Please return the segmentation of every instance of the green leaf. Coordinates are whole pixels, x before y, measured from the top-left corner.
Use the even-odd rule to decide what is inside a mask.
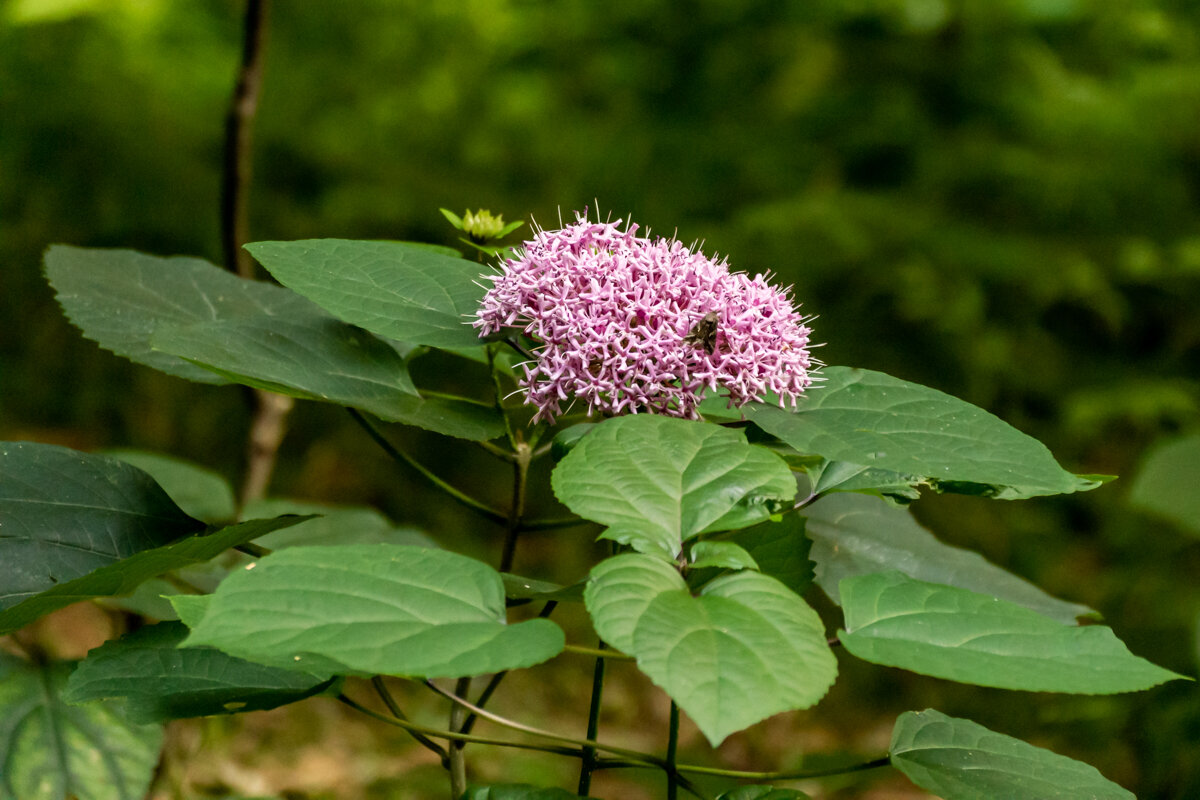
[[[693,568],[717,568],[739,570],[746,569],[759,570],[758,566],[752,555],[739,545],[728,541],[698,541],[691,547],[690,554]]]
[[[187,515],[211,524],[231,522],[236,514],[236,503],[232,488],[227,480],[216,472],[188,461],[152,452],[119,449],[104,451],[102,454],[125,462],[147,473]]]
[[[770,786],[742,786],[720,795],[716,800],[809,800],[810,796],[797,790],[789,789],[776,789]]]
[[[1134,795],[1103,777],[1094,767],[993,731],[968,720],[949,717],[931,709],[920,712],[907,712],[899,717],[893,731],[890,753],[892,764],[917,785],[947,800],[995,800],[999,798],[1037,798],[1041,800],[1135,800]]]
[[[481,268],[478,264],[398,242],[323,239],[288,242],[257,242],[245,247],[278,280],[344,320],[385,337],[415,344],[451,347],[462,347],[484,344],[470,324],[485,290],[480,282]]]
[[[238,383],[303,399],[357,407],[385,417],[393,396],[417,394],[403,357],[389,344],[371,334],[314,308],[309,312],[284,319],[265,315],[182,326],[161,325],[150,339],[154,349],[170,353]]]
[[[727,540],[736,543],[746,550],[758,565],[759,571],[778,580],[797,594],[803,593],[813,582],[813,564],[809,557],[811,542],[805,534],[805,518],[795,514],[787,514],[777,521],[772,520],[727,534]]]
[[[507,599],[523,599],[545,601],[552,600],[566,602],[582,602],[585,580],[564,587],[554,583],[532,579],[508,573],[501,573]]]
[[[445,550],[379,544],[290,548],[265,557],[221,582],[196,626],[179,606],[180,616],[194,629],[185,646],[209,645],[256,663],[315,672],[380,674],[428,677],[459,677],[534,665],[555,656],[564,646],[563,632],[553,623],[543,618],[506,626],[503,584],[499,574],[483,563]]]
[[[164,573],[209,560],[229,549],[257,538],[277,529],[304,521],[306,517],[284,517],[271,520],[255,520],[219,529],[210,533],[191,536],[160,547],[141,551],[120,560],[112,560],[106,565],[72,580],[63,581],[0,612],[0,635],[19,628],[41,616],[81,600],[130,594],[144,581]],[[0,569],[7,569],[9,563],[0,561]]]
[[[921,478],[937,489],[1011,499],[1089,490],[1100,485],[1100,481],[1072,474],[1062,469],[1044,445],[985,411],[942,392],[867,370],[830,366],[822,371],[824,382],[808,390],[795,413],[768,404],[750,403],[742,409],[747,419],[800,452]]]
[[[742,433],[710,424],[651,415],[616,417],[594,427],[558,465],[551,476],[556,497],[578,515],[610,527],[602,536],[631,545],[639,551],[659,553],[675,559],[683,542],[703,532],[743,527],[764,520],[795,498],[795,480],[782,459],[764,448],[747,444]]]
[[[919,486],[926,483],[921,476],[905,475],[892,471],[843,462],[817,459],[817,463],[805,465],[802,469],[808,476],[812,485],[812,493],[818,495],[845,492],[854,492],[878,496],[900,504],[906,504],[920,498]]]
[[[508,784],[473,787],[463,795],[463,800],[578,800],[581,796],[560,788],[537,787],[529,784]]]
[[[83,707],[67,706],[59,696],[71,667],[62,662],[39,668],[0,651],[0,800],[140,800],[147,795],[162,745],[162,727],[130,724],[111,703],[99,703]]]
[[[248,519],[271,518],[283,515],[320,515],[306,521],[268,534],[258,539],[256,543],[271,550],[297,546],[321,546],[385,543],[431,547],[438,547],[437,543],[426,534],[412,527],[398,525],[376,509],[364,506],[341,506],[279,498],[254,500],[245,506],[242,515]]]
[[[866,661],[965,683],[1008,689],[1088,694],[1103,694],[1142,690],[1181,676],[1131,654],[1108,627],[1094,625],[1078,627],[1067,626],[1029,610],[994,597],[958,588],[912,580],[897,571],[842,579],[840,589],[846,628],[838,636],[849,652]]]
[[[1085,605],[1064,601],[1047,594],[1033,584],[989,562],[976,552],[944,544],[919,525],[908,510],[896,508],[877,498],[846,494],[825,497],[802,510],[808,516],[807,533],[812,542],[811,557],[816,564],[816,582],[835,603],[841,603],[838,586],[842,579],[896,569],[912,578],[985,593],[1030,609],[1065,624],[1074,624],[1078,618],[1096,618],[1099,614]]]
[[[56,244],[47,251],[44,261],[46,274],[67,317],[90,339],[116,354],[167,373],[197,382],[218,384],[228,382],[213,373],[168,354],[152,350],[150,338],[161,324],[183,325],[265,315],[283,318],[313,310],[312,304],[295,293],[275,285],[242,279],[204,260],[184,257],[161,258],[127,250],[81,248]]]
[[[0,620],[7,618],[8,611],[42,592],[138,553],[203,529],[204,524],[186,515],[146,473],[114,458],[87,454],[54,445],[0,442]]]
[[[774,579],[749,570],[725,576],[706,584],[699,597],[692,597],[684,581],[670,564],[648,555],[626,554],[607,559],[593,569],[584,598],[598,634],[609,644],[636,657],[639,668],[676,701],[715,747],[729,735],[776,713],[813,706],[826,692],[836,676],[836,662],[829,648],[821,619],[799,596]]]
[[[328,684],[328,677],[268,667],[235,658],[212,648],[177,648],[189,632],[181,622],[165,622],[144,628],[92,650],[72,673],[63,694],[65,702],[75,704],[106,698],[123,698],[127,718],[137,723],[158,722],[173,719],[270,709],[306,698],[322,690]]]
[[[1200,434],[1194,434],[1163,443],[1153,448],[1144,459],[1130,492],[1129,504],[1170,520],[1192,534],[1200,537]]]

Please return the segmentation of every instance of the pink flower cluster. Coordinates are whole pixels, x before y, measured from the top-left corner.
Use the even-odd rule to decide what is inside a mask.
[[[534,420],[552,421],[563,413],[562,404],[574,397],[586,402],[589,413],[597,411],[613,414],[648,412],[695,419],[706,390],[721,391],[735,407],[775,392],[781,406],[795,401],[811,383],[808,320],[796,312],[786,292],[768,284],[765,275],[747,276],[672,239],[637,237],[634,223],[621,230],[621,221],[593,224],[581,213],[574,224],[552,231],[539,230],[495,274],[483,276],[492,282],[473,323],[482,336],[517,327],[537,343],[536,360],[525,365],[521,385],[537,411]]]

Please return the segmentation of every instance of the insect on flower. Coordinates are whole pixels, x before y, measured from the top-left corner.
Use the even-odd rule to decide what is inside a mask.
[[[711,310],[699,321],[695,325],[688,334],[684,337],[683,342],[695,346],[703,347],[706,352],[711,355],[714,353],[716,341],[717,327],[719,316],[717,312]]]

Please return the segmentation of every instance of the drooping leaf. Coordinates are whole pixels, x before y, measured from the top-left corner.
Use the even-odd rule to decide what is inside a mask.
[[[639,668],[676,701],[715,747],[729,735],[778,712],[811,707],[826,693],[836,674],[836,662],[826,642],[824,627],[816,613],[796,594],[774,579],[749,570],[723,576],[705,585],[699,597],[692,597],[684,581],[671,565],[651,555],[625,554],[605,560],[593,570],[584,597],[597,632],[608,644],[636,657]]]
[[[506,597],[511,600],[526,600],[572,602],[582,602],[585,582],[581,581],[567,586],[561,586],[554,583],[532,579],[508,573],[501,573],[505,589]]]
[[[225,379],[167,353],[153,351],[150,345],[151,336],[161,324],[179,325],[228,320],[247,315],[285,318],[313,310],[311,303],[293,292],[272,284],[242,279],[206,261],[194,258],[149,256],[132,250],[82,248],[56,244],[49,249],[44,259],[46,274],[66,315],[90,339],[118,355],[178,377],[204,383],[227,383]]]
[[[529,784],[506,784],[497,785],[473,787],[464,795],[463,800],[578,800],[581,796],[560,788],[537,787]]]
[[[466,347],[484,344],[470,324],[485,290],[479,282],[482,269],[476,263],[400,242],[321,239],[286,242],[256,242],[245,247],[277,280],[346,321],[390,339],[441,347]]]
[[[232,521],[236,513],[236,503],[232,487],[226,479],[214,471],[185,460],[153,452],[120,449],[103,451],[103,455],[116,458],[147,473],[186,514],[210,524],[226,523]]]
[[[726,539],[743,547],[753,558],[761,572],[778,580],[798,594],[803,593],[813,582],[813,564],[809,557],[811,542],[805,533],[805,518],[796,514],[787,514],[777,521],[772,520],[730,533]]]
[[[230,656],[210,647],[178,648],[189,630],[182,622],[166,622],[146,627],[92,650],[71,674],[62,698],[72,705],[105,698],[123,699],[126,718],[139,723],[268,709],[294,702],[319,692],[328,684],[328,677],[263,666]]]
[[[83,707],[66,705],[60,695],[71,667],[66,662],[37,667],[0,651],[0,800],[142,800],[148,791],[162,744],[162,726],[128,723],[112,703],[99,703]]]
[[[739,570],[744,569],[759,570],[758,566],[752,555],[741,546],[729,541],[700,541],[693,545],[690,552],[693,568],[714,568]]]
[[[312,672],[381,674],[428,677],[459,677],[528,666],[547,660],[563,650],[563,630],[547,619],[505,625],[504,588],[499,574],[483,563],[444,550],[383,544],[322,547],[296,547],[276,552],[229,576],[208,599],[198,622],[187,615],[200,609],[176,607],[193,631],[185,646],[208,645],[257,663]]]
[[[1107,626],[1068,626],[1012,603],[955,587],[916,581],[894,571],[842,579],[840,590],[846,625],[839,638],[850,653],[866,661],[960,682],[1007,689],[1088,694],[1103,694],[1143,690],[1180,676],[1131,654]]]
[[[378,510],[367,506],[341,506],[281,498],[270,498],[248,502],[242,512],[246,519],[263,519],[286,515],[319,515],[304,522],[268,534],[258,539],[257,544],[271,550],[297,546],[322,546],[382,543],[436,547],[437,543],[426,534],[412,527],[399,526]]]
[[[980,408],[936,390],[867,370],[828,366],[822,372],[824,383],[807,391],[795,413],[768,404],[752,403],[742,408],[746,417],[764,430],[802,453],[921,478],[941,490],[1013,499],[1088,490],[1100,486],[1100,479],[1074,475],[1061,468],[1045,446]]]
[[[1200,536],[1200,433],[1162,443],[1151,450],[1145,458],[1130,490],[1129,501],[1130,505],[1169,519],[1191,534]]]
[[[853,492],[878,496],[902,505],[917,500],[921,494],[918,487],[926,483],[923,477],[915,475],[905,475],[894,471],[820,458],[802,468],[810,480],[812,493],[820,495],[844,492]]]
[[[1025,607],[1065,624],[1074,624],[1078,618],[1096,618],[1099,614],[1085,605],[1064,601],[1047,594],[1033,584],[989,562],[977,552],[944,544],[917,523],[909,511],[893,507],[877,498],[852,495],[833,495],[819,500],[802,510],[808,517],[807,532],[813,543],[811,556],[816,565],[816,582],[835,603],[841,603],[837,587],[842,579],[895,569],[913,578],[985,593]]]
[[[892,764],[916,784],[946,800],[995,800],[999,798],[1037,798],[1041,800],[1135,800],[1134,795],[1101,775],[1094,767],[993,731],[968,720],[950,717],[928,708],[921,712],[907,712],[899,717],[893,731],[890,754]]]
[[[167,545],[141,551],[120,560],[113,560],[108,564],[76,578],[58,583],[51,588],[28,597],[0,613],[0,634],[15,630],[44,615],[76,602],[92,598],[129,595],[143,582],[158,575],[209,560],[231,548],[255,539],[273,531],[308,519],[296,516],[264,520],[255,520],[184,538]]]
[[[630,545],[642,552],[656,552],[671,558],[678,556],[683,541],[703,532],[737,528],[764,520],[795,497],[795,482],[784,461],[767,449],[748,444],[741,432],[710,424],[650,415],[611,418],[590,431],[555,468],[551,479],[556,496],[576,514],[610,527],[604,536]]]
[[[10,610],[36,595],[138,553],[204,529],[204,524],[186,515],[147,474],[122,461],[51,445],[0,442],[0,621]]]
[[[716,800],[809,800],[809,795],[794,789],[776,789],[770,786],[742,786],[720,795]]]

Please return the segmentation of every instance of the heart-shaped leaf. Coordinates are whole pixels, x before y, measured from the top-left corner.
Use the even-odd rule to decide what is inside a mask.
[[[960,682],[1017,690],[1096,694],[1139,691],[1181,676],[1131,654],[1107,626],[1067,626],[1029,610],[994,597],[947,586],[912,580],[897,571],[843,579],[840,589],[846,627],[838,636],[848,651],[863,660]]]
[[[1102,484],[1092,476],[1076,476],[1061,468],[1045,446],[980,408],[936,390],[867,370],[828,366],[822,372],[824,383],[807,391],[795,412],[754,402],[742,408],[746,418],[801,453],[921,478],[940,489],[1012,499],[1089,490]]]
[[[482,270],[477,263],[401,242],[322,239],[285,242],[256,242],[245,247],[277,280],[344,320],[385,337],[410,343],[446,347],[466,347],[484,344],[470,324],[485,290],[479,282]]]
[[[684,581],[671,565],[650,555],[626,554],[605,560],[593,570],[584,597],[598,634],[611,645],[636,657],[639,668],[686,710],[714,747],[732,733],[782,711],[806,708],[816,703],[833,683],[837,664],[828,646],[820,618],[800,597],[776,580],[749,570],[718,578],[705,586],[699,597],[692,597]]]
[[[323,689],[328,682],[328,677],[268,667],[235,658],[212,648],[178,648],[189,630],[181,622],[166,622],[146,627],[94,649],[72,672],[63,695],[64,702],[75,704],[106,698],[123,698],[126,717],[137,723],[158,722],[172,719],[270,709],[305,698]]]
[[[237,657],[262,664],[317,673],[353,673],[432,677],[461,677],[528,666],[545,661],[560,652],[565,644],[561,628],[544,618],[506,626],[504,589],[500,574],[483,563],[448,551],[399,545],[377,544],[323,547],[295,547],[276,552],[229,576],[206,601],[205,607],[175,604],[183,620],[193,629],[184,646],[210,645]]]
[[[241,316],[270,316],[285,318],[315,310],[312,304],[297,294],[276,285],[242,279],[206,261],[182,257],[162,258],[122,249],[96,249],[57,245],[49,248],[44,259],[46,274],[66,315],[90,339],[118,355],[178,377],[204,383],[227,383],[225,379],[168,353],[154,351],[149,343],[158,326],[229,320]]]
[[[841,603],[837,587],[842,579],[895,569],[913,578],[985,593],[1025,607],[1066,624],[1074,624],[1078,618],[1098,617],[1097,613],[1085,605],[1064,601],[1047,594],[1033,584],[989,562],[976,552],[944,544],[919,525],[908,510],[896,508],[877,498],[840,493],[821,499],[802,510],[807,517],[807,533],[812,542],[811,557],[816,564],[816,582],[835,603]]]
[[[611,527],[603,536],[628,544],[641,551],[677,557],[684,541],[702,532],[738,528],[764,520],[795,498],[795,480],[782,459],[767,449],[748,444],[742,433],[711,424],[650,415],[611,418],[590,431],[553,470],[552,483],[556,496],[576,514]]]
[[[147,794],[159,757],[163,736],[161,726],[130,724],[113,703],[102,702],[82,707],[67,705],[60,696],[71,665],[60,663],[37,667],[0,651],[0,796],[8,800],[61,800],[68,797],[78,800],[142,800]]]
[[[916,784],[946,800],[994,800],[998,798],[1038,798],[1048,800],[1135,800],[1134,795],[1106,779],[1093,767],[988,729],[969,720],[952,718],[931,709],[920,712],[907,712],[899,717],[893,731],[890,754],[892,764]]]

